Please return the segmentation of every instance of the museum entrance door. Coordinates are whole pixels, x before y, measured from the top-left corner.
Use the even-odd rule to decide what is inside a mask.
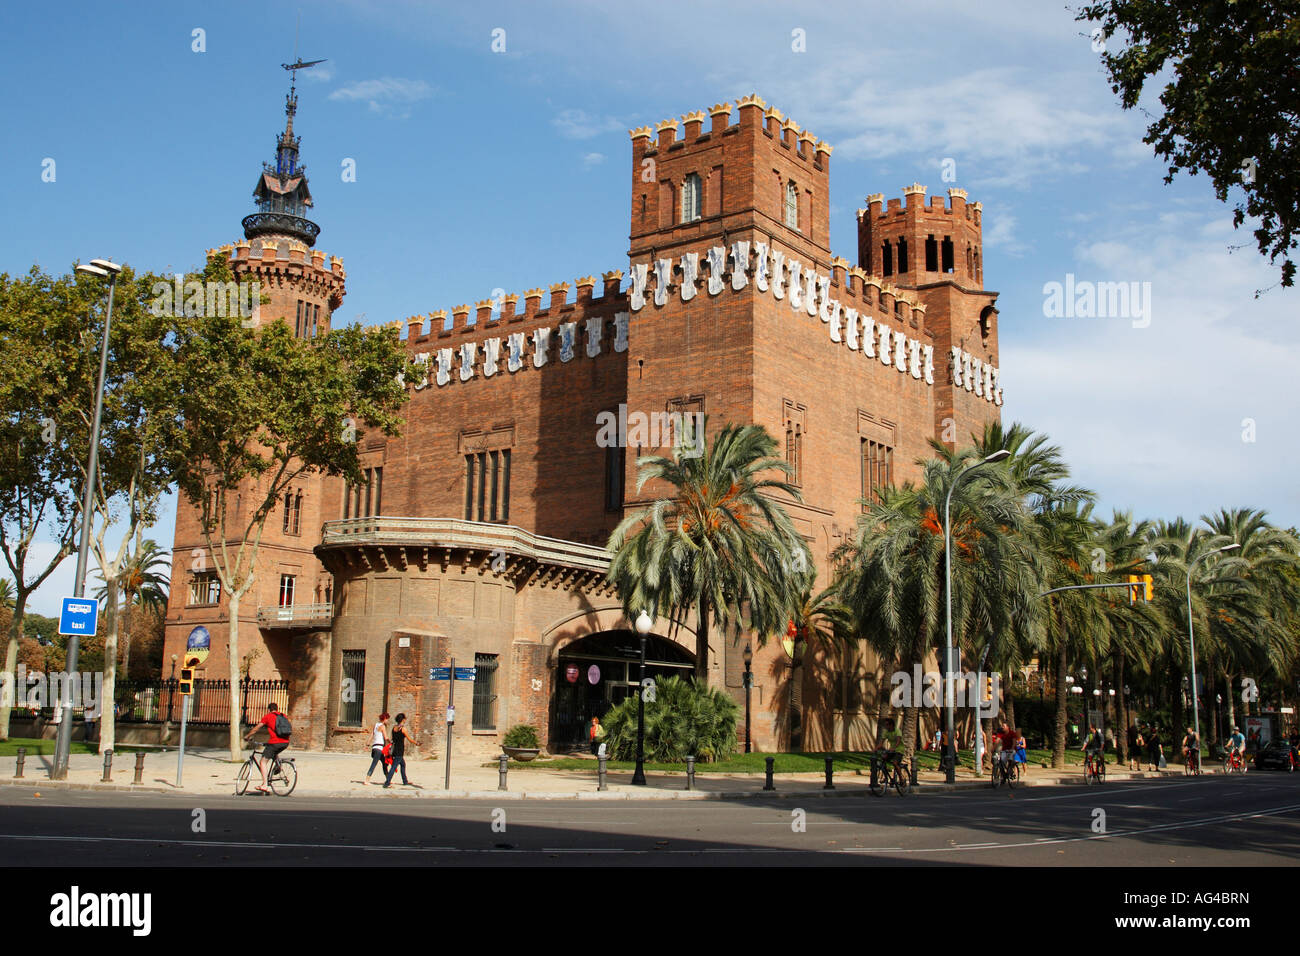
[[[558,655],[551,710],[549,749],[553,752],[589,751],[588,729],[592,717],[603,718],[610,709],[636,692],[639,680],[640,639],[630,630],[597,632],[568,645]],[[689,677],[693,669],[693,655],[671,641],[651,635],[646,639],[646,676],[657,680],[669,676]]]

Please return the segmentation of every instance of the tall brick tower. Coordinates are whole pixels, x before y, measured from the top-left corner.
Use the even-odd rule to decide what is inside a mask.
[[[339,517],[343,495],[341,482],[308,475],[287,492],[267,520],[259,548],[254,587],[242,598],[239,654],[252,678],[290,680],[290,696],[278,700],[281,707],[313,692],[312,684],[299,685],[298,678],[311,672],[316,651],[328,652],[332,581],[312,552],[323,522]],[[311,338],[329,331],[332,311],[340,306],[345,293],[343,260],[313,248],[321,228],[305,216],[313,204],[294,126],[298,98],[291,80],[284,130],[277,137],[274,163],[264,164],[253,193],[258,211],[242,219],[244,239],[208,251],[208,257],[227,255],[236,281],[256,283],[262,299],[254,321],[258,327],[277,321],[286,323],[299,338]],[[168,607],[163,677],[172,655],[183,653],[188,634],[197,625],[207,626],[212,638],[205,676],[219,680],[228,674],[228,599],[216,585],[211,556],[207,554],[198,511],[183,498],[178,503],[173,558],[173,583]],[[228,530],[237,534],[248,522],[248,502],[260,501],[264,492],[251,486],[238,495]]]
[[[948,188],[948,202],[938,195],[925,202],[926,187],[916,183],[903,189],[904,201],[891,197],[886,204],[882,193],[867,196],[867,208],[858,210],[859,266],[869,274],[891,280],[900,288],[914,291],[926,307],[925,320],[949,366],[949,375],[936,381],[935,436],[951,447],[968,443],[970,423],[997,420],[996,408],[975,394],[977,383],[982,394],[984,382],[974,380],[983,366],[999,367],[996,294],[983,289],[982,246],[982,204],[968,201],[965,189]]]

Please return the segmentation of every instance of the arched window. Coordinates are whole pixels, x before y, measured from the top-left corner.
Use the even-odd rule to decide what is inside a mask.
[[[798,229],[798,193],[796,185],[793,181],[789,181],[786,186],[785,205],[785,223],[789,228]]]
[[[690,172],[685,179],[682,190],[682,223],[691,222],[701,218],[702,198],[701,180],[698,174]]]

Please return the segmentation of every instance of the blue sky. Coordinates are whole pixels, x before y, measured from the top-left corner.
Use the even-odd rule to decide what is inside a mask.
[[[999,298],[1005,421],[1023,420],[1059,441],[1080,482],[1098,491],[1102,513],[1125,507],[1140,516],[1195,516],[1229,506],[1263,506],[1280,524],[1300,524],[1292,379],[1300,361],[1299,291],[1275,289],[1276,275],[1201,177],[1162,183],[1164,170],[1142,143],[1143,117],[1119,110],[1085,31],[1060,4],[824,3],[807,10],[776,3],[626,5],[598,3],[434,5],[362,2],[6,6],[0,16],[0,72],[10,104],[0,152],[0,271],[68,270],[73,260],[107,256],[155,271],[194,269],[206,248],[237,240],[261,163],[273,155],[300,13],[299,53],[329,62],[299,75],[298,132],[322,231],[317,247],[346,261],[349,292],[334,321],[373,324],[626,266],[630,171],[629,129],[755,92],[836,149],[831,161],[832,249],[856,257],[855,211],[873,191],[901,197],[902,186],[918,180],[935,194],[954,184],[984,204],[985,280]],[[1067,277],[1090,281],[1150,283],[1151,322],[1140,328],[1129,318],[1048,318],[1043,286]],[[74,576],[70,558],[34,598],[31,609],[50,614]],[[174,512],[170,507],[153,536],[170,545]],[[945,158],[955,164],[956,182],[940,178]],[[55,181],[41,181],[46,159],[54,159]],[[348,159],[355,161],[355,183],[340,176]],[[193,52],[195,29],[202,29],[205,51]]]

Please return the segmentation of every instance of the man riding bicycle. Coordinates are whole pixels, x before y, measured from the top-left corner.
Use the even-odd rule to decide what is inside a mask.
[[[1230,762],[1234,754],[1240,755],[1243,765],[1245,760],[1246,737],[1240,732],[1239,727],[1233,726],[1233,733],[1229,738],[1227,742],[1228,746],[1228,751],[1227,755]]]
[[[1102,756],[1104,749],[1104,739],[1096,726],[1089,724],[1090,731],[1080,751],[1086,753],[1086,758],[1092,758],[1100,761],[1104,760]]]
[[[999,732],[993,736],[998,748],[994,752],[994,758],[1001,762],[1005,762],[1013,760],[1020,738],[1019,734],[1004,721],[1000,726]]]
[[[268,743],[263,750],[259,768],[262,778],[262,784],[256,788],[260,792],[268,792],[266,785],[268,769],[273,766],[276,759],[289,745],[288,736],[281,736],[277,731],[277,720],[286,720],[279,711],[277,704],[273,702],[268,704],[267,712],[258,724],[253,727],[243,739],[247,741],[252,739],[261,727],[266,726],[268,733]]]
[[[1190,761],[1195,756],[1194,766],[1198,769],[1200,768],[1199,752],[1200,748],[1199,736],[1192,727],[1187,727],[1185,735],[1182,742],[1182,752],[1185,759]]]

